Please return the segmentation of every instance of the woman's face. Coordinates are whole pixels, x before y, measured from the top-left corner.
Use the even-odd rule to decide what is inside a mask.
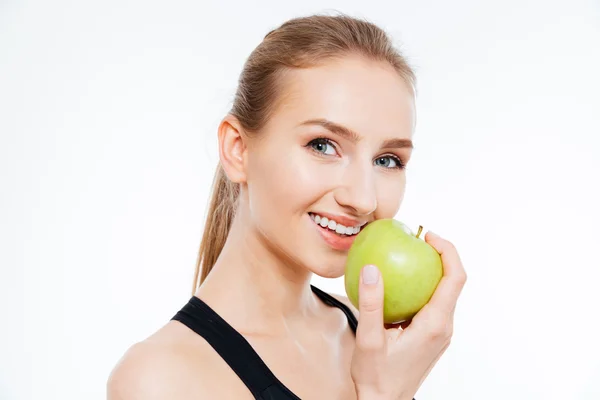
[[[249,141],[247,152],[246,178],[248,206],[254,228],[275,249],[288,259],[323,277],[342,277],[348,249],[361,226],[373,220],[395,216],[403,199],[406,177],[404,169],[411,155],[411,141],[415,119],[414,93],[405,82],[389,65],[356,57],[348,57],[319,67],[291,71],[283,80],[284,96],[273,116],[257,138]]]

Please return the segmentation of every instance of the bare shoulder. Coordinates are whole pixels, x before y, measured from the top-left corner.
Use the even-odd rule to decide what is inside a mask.
[[[241,382],[237,382],[237,377],[204,339],[191,332],[186,332],[187,328],[175,321],[171,321],[148,339],[133,345],[127,350],[110,373],[107,383],[107,400],[145,400],[231,398],[247,398],[249,392]]]
[[[192,397],[187,397],[182,393],[187,385],[185,375],[181,375],[181,371],[185,374],[190,371],[186,367],[189,363],[185,356],[173,348],[150,342],[141,342],[135,344],[127,350],[112,371],[107,382],[107,399],[112,400],[162,399],[177,398],[187,399]]]
[[[347,297],[342,295],[331,293],[330,294],[330,295],[338,300],[350,308],[350,309],[354,314],[358,319],[359,312],[356,308]]]

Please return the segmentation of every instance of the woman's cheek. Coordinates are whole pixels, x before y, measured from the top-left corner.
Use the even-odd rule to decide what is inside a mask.
[[[400,177],[381,177],[377,183],[377,211],[376,209],[377,218],[393,218],[398,213],[404,197],[406,182],[404,174]]]

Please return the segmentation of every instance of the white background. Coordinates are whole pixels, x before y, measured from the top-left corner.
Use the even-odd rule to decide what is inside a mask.
[[[600,185],[600,3],[596,1],[342,1],[260,2],[141,1],[0,1],[0,399],[104,399],[107,374],[128,347],[161,327],[188,299],[209,189],[216,160],[216,126],[229,108],[242,63],[267,32],[290,17],[337,10],[378,23],[394,36],[418,74],[418,122],[415,153],[408,171],[407,194],[398,219],[436,231],[456,244],[470,277],[457,310],[454,342],[419,391],[417,400],[600,399],[599,189]],[[315,285],[343,294],[343,280],[315,279]]]

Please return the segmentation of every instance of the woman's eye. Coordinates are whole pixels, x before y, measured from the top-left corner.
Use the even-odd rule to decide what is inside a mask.
[[[316,151],[323,154],[328,155],[335,155],[336,151],[334,145],[328,139],[322,138],[312,140],[309,144],[309,146]]]
[[[380,157],[375,160],[375,165],[380,166],[386,168],[395,169],[399,169],[403,168],[403,164],[402,163],[397,157],[393,156],[383,156],[385,157]]]

